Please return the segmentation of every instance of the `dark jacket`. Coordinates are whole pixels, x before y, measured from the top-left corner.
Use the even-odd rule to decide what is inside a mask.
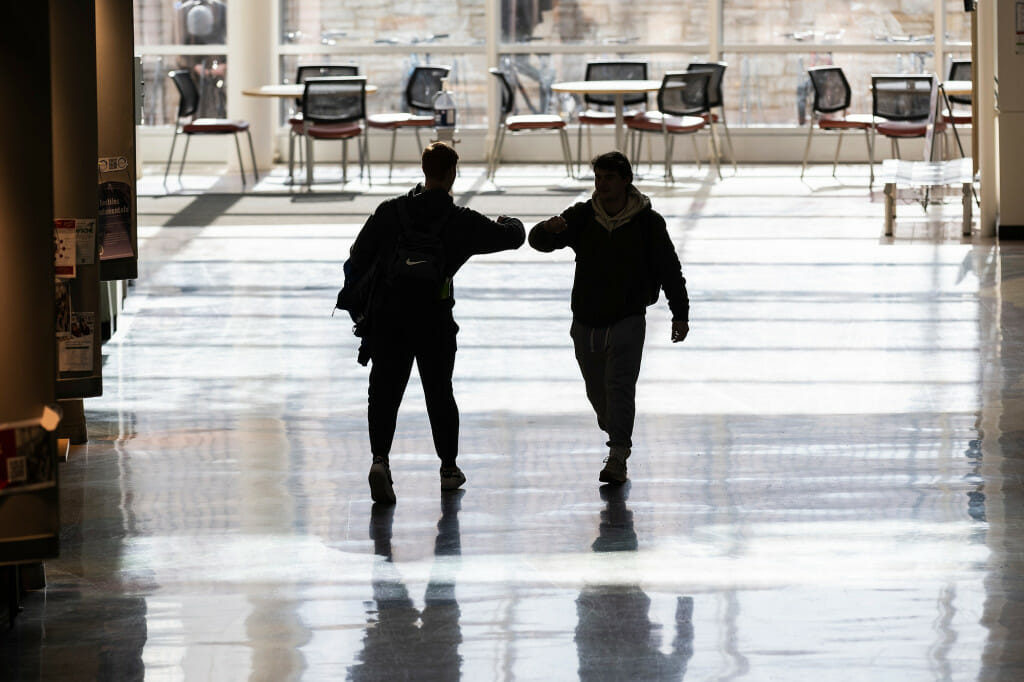
[[[570,305],[575,320],[592,327],[608,326],[631,315],[644,314],[647,306],[654,302],[659,288],[664,290],[674,321],[688,321],[689,303],[680,263],[662,216],[648,206],[626,223],[610,232],[596,220],[591,200],[571,206],[561,214],[567,224],[567,229],[558,234],[547,232],[540,223],[530,230],[529,243],[535,249],[544,253],[566,247],[572,248],[576,255],[576,267]]]
[[[447,219],[439,234],[444,247],[445,277],[452,278],[471,256],[518,248],[525,242],[525,230],[521,220],[510,218],[499,223],[469,208],[456,206],[451,195],[441,190],[424,190],[422,185],[418,185],[407,194],[382,202],[364,225],[350,249],[349,266],[353,272],[366,272],[380,254],[392,254],[398,236],[400,223],[398,202],[405,202],[406,209],[414,227],[429,226],[447,214]],[[446,307],[454,306],[454,295]]]

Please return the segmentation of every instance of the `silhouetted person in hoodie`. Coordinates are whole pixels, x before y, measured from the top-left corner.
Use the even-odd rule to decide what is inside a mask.
[[[452,147],[437,141],[423,151],[421,164],[425,180],[405,195],[384,201],[367,220],[352,246],[346,269],[358,274],[376,266],[378,273],[370,304],[369,327],[364,333],[361,355],[369,358],[368,422],[372,462],[368,477],[372,500],[388,504],[396,502],[389,462],[399,408],[415,360],[419,370],[436,452],[440,460],[440,490],[457,490],[467,479],[457,465],[459,426],[459,414],[452,387],[458,327],[453,318],[455,274],[471,256],[519,248],[526,239],[522,221],[502,216],[495,221],[471,209],[455,205],[451,193],[457,172],[458,154]]]
[[[599,427],[608,434],[609,453],[598,479],[603,482],[621,484],[627,480],[626,460],[631,454],[635,409],[635,394],[645,336],[645,309],[656,301],[660,290],[664,290],[672,315],[671,341],[682,342],[688,334],[689,301],[680,263],[662,216],[652,209],[650,199],[632,186],[633,174],[629,160],[620,152],[607,152],[592,160],[596,188],[591,199],[571,206],[562,213],[537,224],[529,233],[529,245],[544,253],[569,246],[575,253],[575,275],[571,298],[573,318],[570,332],[589,400],[596,413]]]

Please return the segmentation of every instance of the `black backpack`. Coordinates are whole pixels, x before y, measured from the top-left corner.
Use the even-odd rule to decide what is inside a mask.
[[[383,283],[388,288],[387,298],[395,307],[412,312],[422,311],[426,305],[451,297],[450,280],[445,274],[445,251],[441,233],[448,221],[451,209],[445,212],[429,224],[416,226],[408,212],[407,199],[403,198],[395,202],[399,226],[393,255],[386,261]]]

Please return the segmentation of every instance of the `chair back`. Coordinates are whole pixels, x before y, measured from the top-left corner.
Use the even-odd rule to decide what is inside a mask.
[[[172,70],[168,75],[176,87],[180,95],[177,116],[178,119],[194,117],[199,107],[199,91],[188,70]]]
[[[708,87],[708,108],[723,107],[722,85],[727,64],[726,62],[691,62],[686,69],[689,71],[709,71],[711,74]]]
[[[671,71],[665,73],[657,96],[658,110],[664,114],[679,116],[697,116],[709,111],[708,92],[711,75],[710,71]]]
[[[501,121],[504,122],[505,118],[513,112],[515,105],[515,93],[510,79],[506,73],[500,69],[492,67],[488,70],[498,80],[501,97],[501,106],[500,113]]]
[[[894,121],[921,121],[929,118],[932,114],[932,92],[935,85],[934,77],[930,74],[872,75],[872,115]]]
[[[361,120],[365,117],[365,94],[366,78],[358,76],[343,76],[339,77],[309,78],[305,82],[302,104],[304,120],[310,123],[343,123]]]
[[[948,80],[969,81],[973,80],[971,60],[952,60],[950,67]],[[973,98],[969,95],[952,95],[948,97],[952,103],[970,106]]]
[[[648,62],[632,61],[594,61],[586,64],[585,80],[590,81],[615,80],[646,80],[648,76]],[[615,95],[584,94],[583,99],[586,104],[612,107],[615,103]],[[624,95],[623,102],[626,106],[647,103],[647,95],[642,93],[634,95]]]
[[[450,72],[450,66],[439,66],[427,65],[425,66],[416,66],[409,78],[405,93],[406,104],[411,112],[419,114],[428,114],[434,112],[433,101],[436,93],[440,91],[442,79],[446,78]]]
[[[302,84],[306,82],[309,78],[320,77],[347,76],[359,76],[359,65],[349,64],[344,65],[301,65],[297,67],[295,83]],[[296,106],[301,108],[301,98],[296,99]]]
[[[807,69],[814,93],[812,109],[815,113],[829,114],[848,109],[851,103],[852,92],[849,84],[841,67],[835,66],[820,66]]]

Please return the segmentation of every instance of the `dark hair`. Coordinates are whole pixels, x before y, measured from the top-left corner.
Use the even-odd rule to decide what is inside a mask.
[[[421,166],[425,176],[430,179],[439,180],[445,179],[452,170],[456,168],[459,158],[458,154],[453,147],[443,142],[433,142],[424,149],[421,158]]]
[[[633,174],[630,162],[626,156],[620,152],[616,151],[601,154],[595,157],[591,162],[591,166],[593,170],[600,170],[613,172],[617,173],[620,177],[632,183],[633,179]]]

